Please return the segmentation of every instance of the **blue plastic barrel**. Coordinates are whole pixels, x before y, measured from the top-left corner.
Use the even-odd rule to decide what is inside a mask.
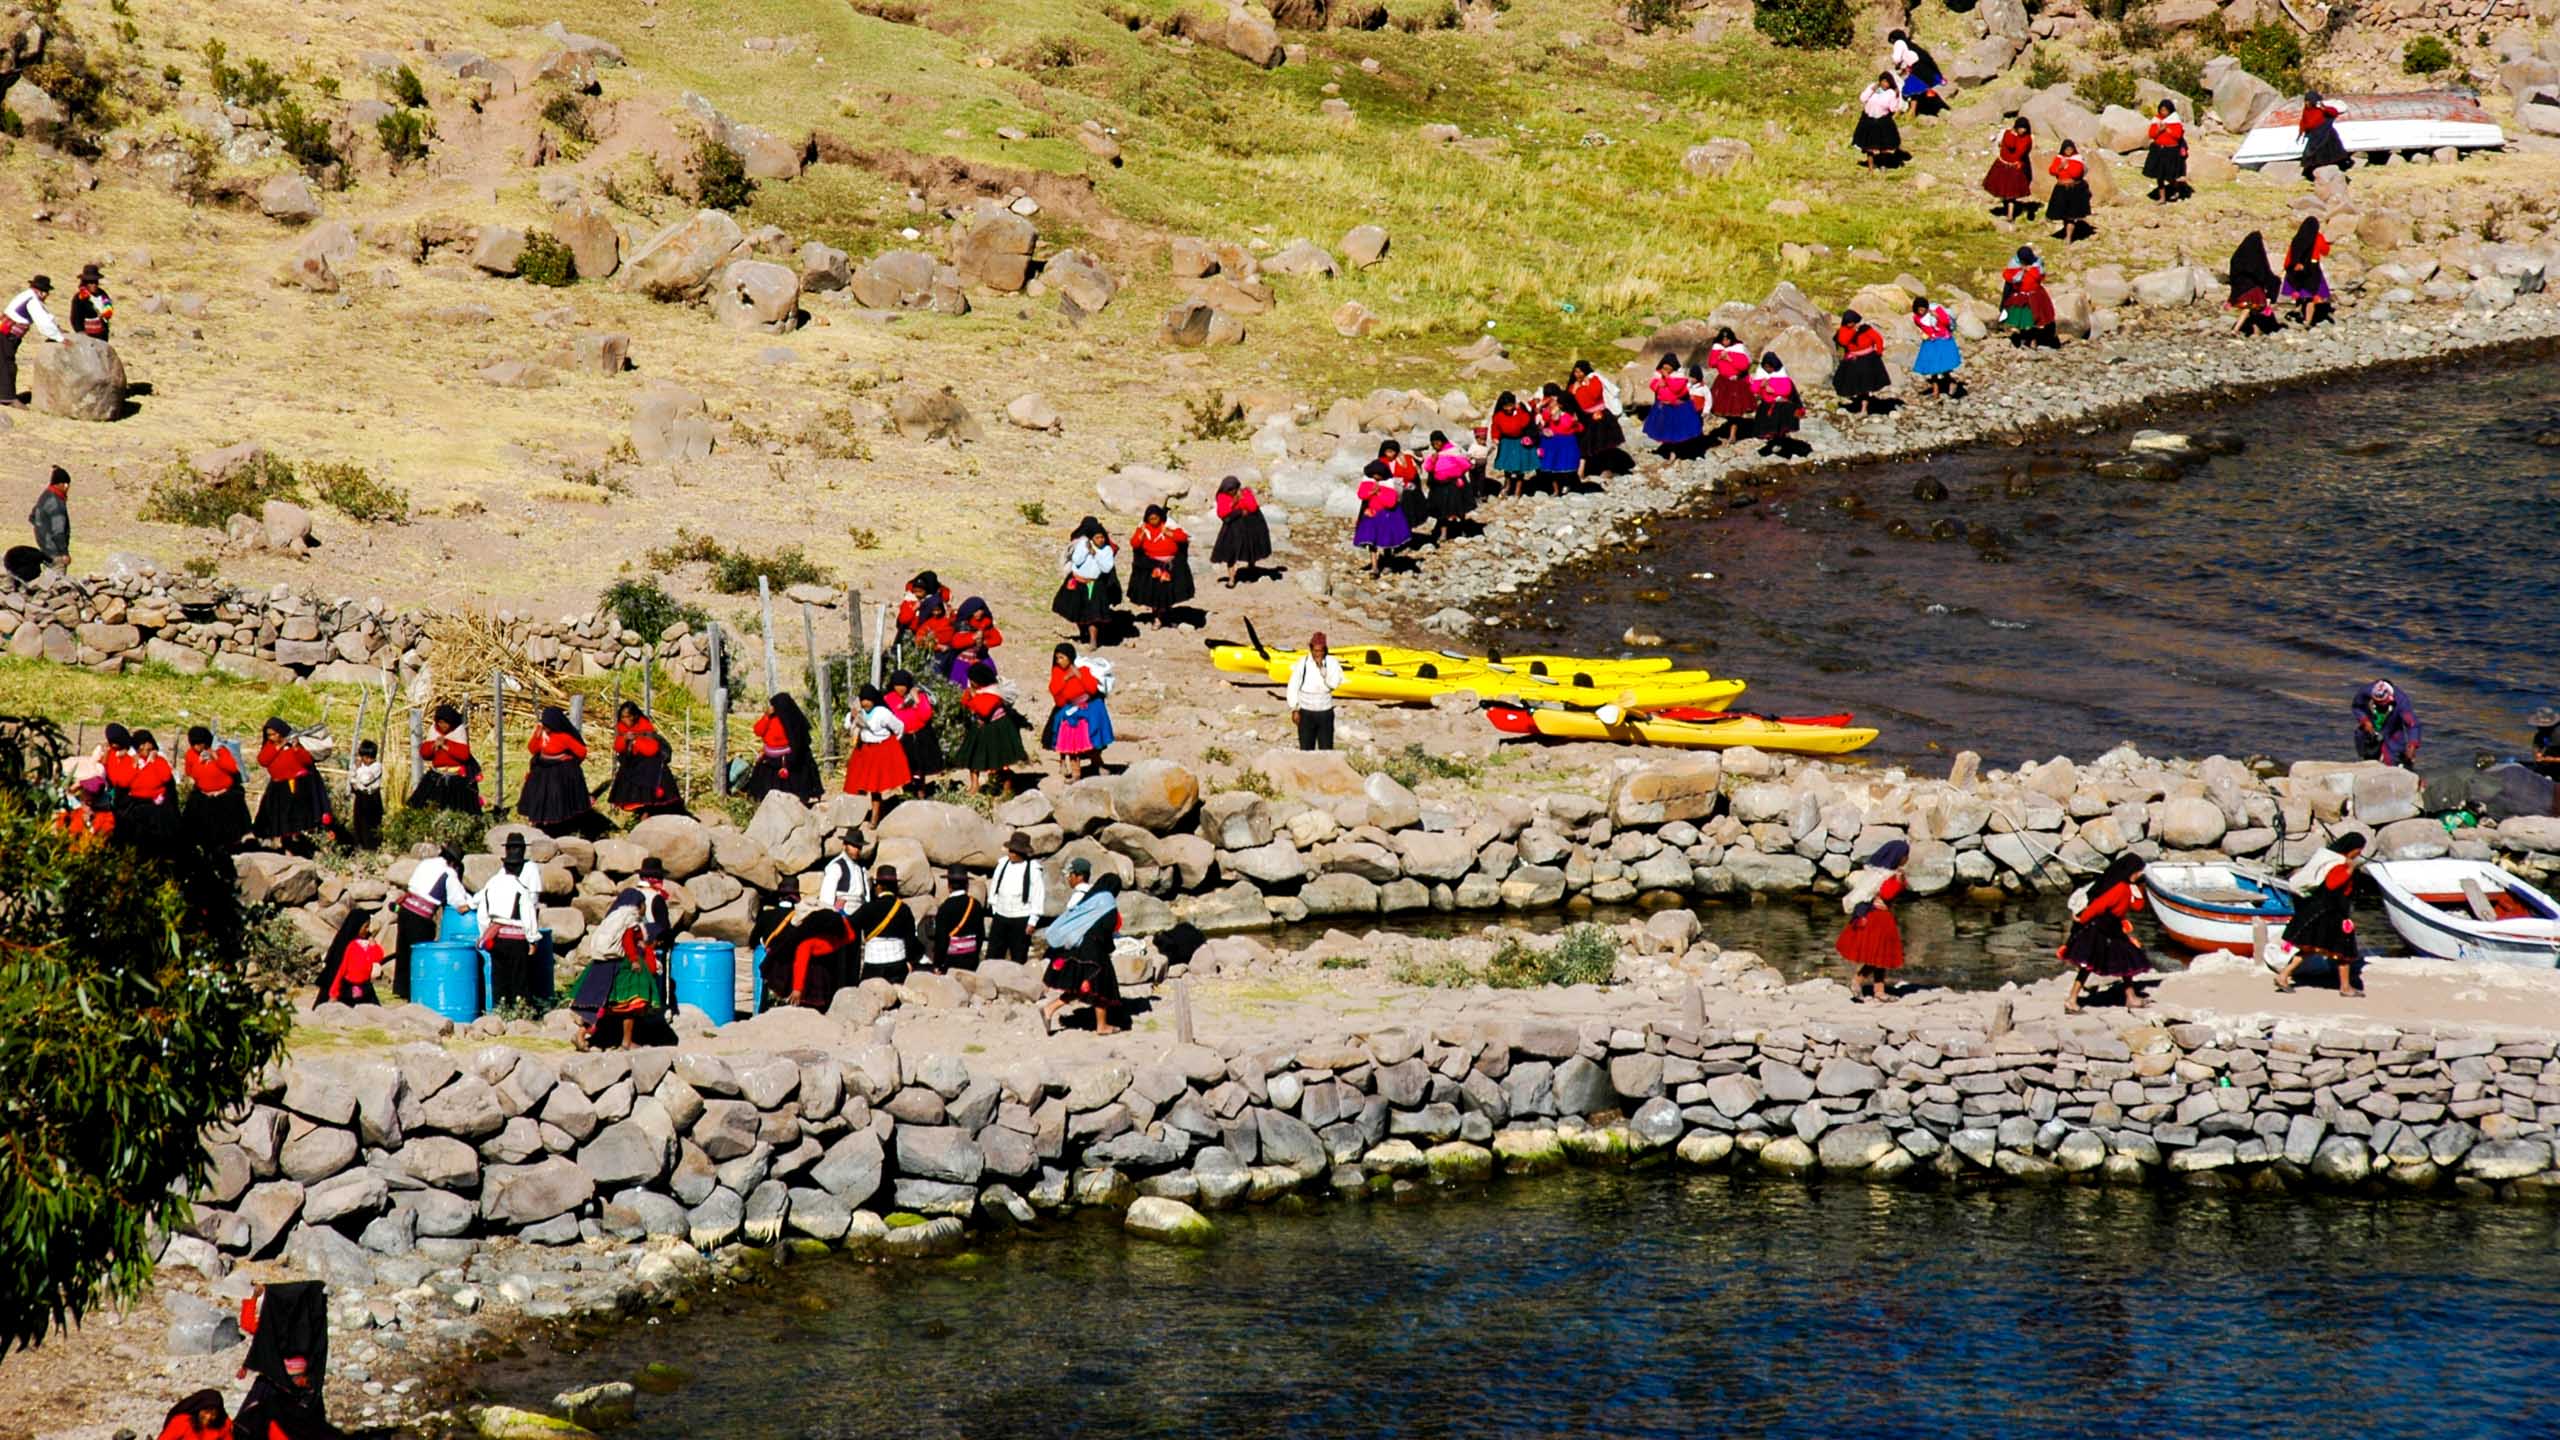
[[[476,914],[448,905],[440,910],[437,937],[439,941],[455,941],[476,943],[481,932],[479,919]]]
[[[408,960],[412,999],[458,1025],[469,1024],[482,1015],[481,952],[472,944],[448,941],[423,942],[412,947]]]
[[[763,943],[759,943],[753,947],[751,959],[753,967],[749,989],[750,1001],[750,1015],[760,1015],[762,1011],[765,966],[767,958],[767,946]]]
[[[673,950],[672,963],[674,994],[677,1005],[697,1008],[715,1025],[724,1025],[736,1019],[736,951],[729,942],[695,939],[678,941]]]

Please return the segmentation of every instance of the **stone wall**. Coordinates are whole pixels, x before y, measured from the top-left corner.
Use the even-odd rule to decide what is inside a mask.
[[[1217,1210],[1294,1191],[1349,1191],[1667,1153],[1687,1162],[1913,1181],[1989,1179],[2424,1190],[2538,1199],[2560,1194],[2551,1130],[2560,1119],[2560,1075],[2550,1037],[2081,1019],[1993,1034],[1924,1017],[1875,1025],[1737,1029],[1628,1015],[1576,1024],[1531,1020],[1388,1029],[1295,1047],[1172,1046],[1156,1064],[1011,1062],[998,1055],[916,1054],[882,1042],[842,1051],[715,1055],[667,1049],[552,1056],[492,1045],[464,1058],[427,1042],[364,1058],[305,1060],[276,1068],[236,1119],[217,1126],[192,1241],[235,1256],[283,1255],[344,1284],[368,1283],[380,1255],[456,1258],[491,1234],[548,1243],[679,1235],[698,1247],[797,1236],[929,1251],[958,1244],[965,1224],[1151,1196]]]
[[[106,576],[73,577],[50,571],[30,585],[0,577],[0,639],[16,658],[49,660],[113,674],[145,661],[161,663],[189,675],[213,671],[261,681],[380,684],[386,670],[405,688],[425,666],[426,615],[391,610],[381,599],[324,598],[283,585],[261,590],[160,573],[149,563],[119,555]],[[663,678],[708,696],[708,639],[679,625],[653,640],[622,628],[613,616],[591,612],[548,619],[499,610],[490,618],[499,632],[534,664],[554,674],[592,675],[635,666],[653,649]],[[844,603],[841,592],[819,590],[805,598],[832,606]]]

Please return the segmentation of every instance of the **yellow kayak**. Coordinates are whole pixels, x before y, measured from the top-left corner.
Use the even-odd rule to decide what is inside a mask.
[[[1588,711],[1532,710],[1495,706],[1486,710],[1492,725],[1506,733],[1682,748],[1717,749],[1748,746],[1763,750],[1807,754],[1845,754],[1862,748],[1878,738],[1876,729],[1848,726],[1846,714],[1803,720],[1747,715],[1718,716],[1707,719],[1668,719],[1626,714],[1613,724]]]
[[[1403,703],[1423,703],[1440,696],[1466,692],[1482,697],[1516,697],[1583,709],[1614,705],[1638,710],[1677,706],[1721,711],[1745,690],[1745,683],[1696,671],[1621,678],[1587,684],[1532,677],[1516,672],[1445,662],[1408,671],[1390,667],[1344,666],[1344,682],[1333,692],[1340,698]],[[1268,674],[1278,683],[1286,680],[1287,666],[1275,666]]]
[[[1674,668],[1670,657],[1648,657],[1619,660],[1589,659],[1551,655],[1504,656],[1498,659],[1391,646],[1360,646],[1331,652],[1347,666],[1358,665],[1412,671],[1426,665],[1445,673],[1456,667],[1515,671],[1528,676],[1566,679],[1587,675],[1595,684],[1632,676],[1659,675]],[[1304,651],[1277,647],[1259,648],[1249,644],[1212,643],[1209,648],[1214,667],[1222,671],[1245,675],[1269,674],[1281,680]]]

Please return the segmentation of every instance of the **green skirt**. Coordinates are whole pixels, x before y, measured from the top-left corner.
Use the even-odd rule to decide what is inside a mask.
[[[611,1010],[651,1009],[659,1006],[657,978],[644,967],[625,960],[620,965],[606,1001],[606,1009]]]
[[[2025,305],[2012,305],[2003,311],[2002,318],[2004,325],[2011,329],[2026,330],[2034,328],[2037,323],[2032,308]]]

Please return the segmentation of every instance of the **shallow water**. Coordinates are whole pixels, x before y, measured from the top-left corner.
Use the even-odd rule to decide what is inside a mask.
[[[671,1361],[700,1377],[673,1397],[645,1397],[634,1440],[838,1440],[874,1436],[1669,1436],[1886,1437],[2526,1435],[2560,1434],[2560,1402],[2546,1382],[2560,1356],[2560,1216],[2538,1207],[2135,1191],[1948,1192],[1735,1177],[1576,1172],[1418,1206],[1326,1204],[1301,1215],[1228,1215],[1203,1253],[1153,1247],[1086,1216],[1045,1237],[994,1242],[985,1260],[888,1267],[832,1259],[788,1271],[776,1289],[615,1335],[576,1359],[539,1354],[482,1377],[495,1398],[540,1404],[556,1389]]]
[[[2061,753],[2085,757],[2127,740],[2149,753],[2351,757],[2348,698],[2368,678],[2390,676],[2415,697],[2433,761],[2467,765],[2475,747],[2513,755],[2530,737],[2523,716],[2560,698],[2551,627],[2560,589],[2560,452],[2532,443],[2560,410],[2560,370],[2541,359],[2321,388],[2147,422],[2168,430],[2231,429],[2247,439],[2246,452],[2202,462],[2175,483],[2096,479],[2086,464],[2122,453],[2125,432],[1951,453],[1926,462],[1790,477],[1741,509],[1666,518],[1651,549],[1557,577],[1502,633],[1506,645],[1612,653],[1629,624],[1655,629],[1713,669],[1750,680],[1744,707],[1790,714],[1848,708],[1885,731],[1871,755],[1906,757],[1973,747],[1996,765]],[[1983,563],[1970,535],[1996,530],[2007,563]],[[1913,483],[1925,474],[1946,485],[1946,501],[1915,500]],[[1933,542],[1930,527],[1951,518],[1968,533]],[[1663,604],[1631,598],[1652,587],[1669,592]],[[1892,538],[1897,519],[1923,538]]]

